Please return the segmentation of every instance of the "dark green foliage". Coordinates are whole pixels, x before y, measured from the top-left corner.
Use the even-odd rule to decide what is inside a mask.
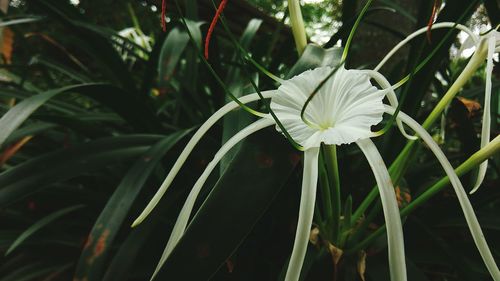
[[[129,226],[151,198],[194,130],[229,99],[198,56],[214,9],[211,1],[179,1],[192,38],[188,35],[174,1],[168,1],[167,33],[161,33],[159,17],[160,1],[82,1],[77,7],[64,0],[14,1],[0,24],[14,31],[12,64],[2,61],[0,72],[0,258],[0,281],[59,280],[91,281],[148,280],[154,270],[187,194],[221,144],[255,118],[243,110],[231,112],[204,136],[157,207],[143,223],[133,229]],[[272,127],[250,137],[228,154],[205,184],[185,234],[155,280],[283,280],[292,247],[297,217],[301,178],[301,155]],[[234,37],[247,52],[243,55],[219,22],[211,42],[209,63],[235,97],[254,92],[253,82],[263,91],[279,86],[244,59],[245,54],[284,80],[319,65],[334,65],[339,62],[342,48],[325,49],[310,43],[301,57],[297,58],[289,28],[279,21],[286,15],[285,1],[248,1],[228,1],[232,7],[246,8],[244,18],[234,13],[223,17]],[[385,237],[378,237],[364,252],[349,251],[384,223],[375,203],[358,222],[350,219],[374,183],[370,169],[357,148],[343,145],[338,148],[341,189],[336,239],[329,239],[331,217],[322,216],[327,202],[318,197],[316,227],[321,230],[317,243],[309,245],[301,280],[361,280],[356,267],[366,251],[366,280],[389,280]],[[407,218],[404,227],[410,281],[489,280],[452,192],[444,190]],[[398,95],[407,94],[402,109],[414,117],[424,117],[466,64],[465,58],[450,63],[449,50],[455,45],[452,33],[426,65]],[[464,102],[457,99],[450,106],[445,124],[431,128],[437,138],[442,127],[447,131],[442,147],[455,167],[479,149],[480,111],[469,111]],[[307,3],[302,11],[310,29],[331,30],[331,40],[324,46],[331,46],[348,35],[361,1],[323,1],[318,4]],[[471,199],[495,256],[499,258],[500,192],[498,188],[498,154],[492,160],[484,186]],[[419,27],[426,26],[433,0],[420,1],[417,14],[406,10],[403,1],[381,0],[369,11],[361,29],[375,26],[385,36],[399,37],[407,35],[397,26],[387,26],[369,17],[386,11]],[[399,190],[414,199],[444,175],[440,166],[424,146],[412,158]],[[431,53],[448,31],[433,32],[432,45],[422,36],[412,42],[411,50],[384,74],[394,83]],[[480,1],[448,1],[437,21],[468,21]],[[399,153],[404,141],[395,130],[375,139],[387,164]],[[481,101],[484,88],[483,73],[479,72],[459,95],[471,100]],[[118,31],[134,26],[152,38],[151,49],[137,41],[119,35]],[[500,83],[493,79],[492,136],[498,135],[499,94]],[[346,253],[335,266],[328,248],[330,240],[340,241]],[[351,54],[372,53],[373,42],[354,39]],[[485,7],[492,22],[498,23],[498,7],[486,0]],[[378,63],[375,59],[361,63],[348,59],[348,68],[361,68]],[[462,178],[467,189],[474,180],[474,172]],[[265,112],[265,100],[250,105]],[[328,178],[325,166],[321,172]]]

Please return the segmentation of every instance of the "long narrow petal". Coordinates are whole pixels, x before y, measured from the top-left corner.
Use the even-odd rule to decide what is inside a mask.
[[[384,213],[384,218],[386,223],[387,229],[388,251],[390,271],[390,276],[392,281],[406,281],[407,279],[405,257],[403,231],[395,191],[389,174],[385,164],[376,147],[370,139],[364,139],[356,142],[366,157],[374,174],[379,190]]]
[[[158,190],[146,207],[134,222],[133,221],[132,227],[134,227],[141,223],[150,213],[158,203],[172,182],[189,155],[198,142],[211,127],[226,114],[234,109],[238,108],[238,104],[233,101],[225,105],[216,112],[199,128],[187,144]],[[238,98],[243,103],[248,103],[254,101],[259,100],[259,95],[255,93]],[[265,98],[270,98],[276,91],[263,91],[262,94]]]
[[[315,147],[304,151],[304,161],[302,187],[298,221],[294,244],[290,260],[286,274],[285,281],[298,281],[299,279],[301,270],[307,250],[312,222],[314,213],[318,175],[318,162],[319,148]]]
[[[375,68],[376,71],[380,70],[385,63],[402,47],[411,40],[421,34],[427,32],[427,27],[424,27],[414,32],[408,36],[394,47],[383,59]],[[445,28],[456,28],[467,33],[473,39],[475,44],[479,43],[479,38],[467,27],[463,25],[452,22],[443,22],[432,25],[432,29]]]
[[[400,112],[396,118],[399,118],[419,135],[435,155],[438,160],[443,167],[454,189],[465,217],[475,243],[488,270],[495,281],[500,281],[500,272],[492,255],[473,209],[460,180],[446,157],[439,147],[425,129],[417,122],[407,115],[402,112]],[[395,109],[389,106],[386,106],[386,112],[389,114],[394,114]]]
[[[156,275],[182,236],[187,226],[195,202],[203,186],[210,174],[227,152],[239,142],[246,137],[257,131],[274,124],[273,120],[265,118],[255,122],[249,125],[240,131],[226,142],[215,155],[213,160],[208,165],[200,177],[195,184],[187,198],[182,209],[181,210],[173,229],[168,242],[157,267],[151,279],[153,279]]]
[[[481,148],[485,147],[489,143],[490,139],[491,107],[492,76],[493,66],[493,57],[495,50],[496,39],[495,36],[490,36],[488,39],[488,51],[487,58],[486,75],[485,98],[484,104],[482,124],[481,139]],[[477,178],[473,188],[470,193],[476,192],[479,187],[482,183],[485,177],[487,169],[488,163],[488,159],[479,165],[479,170]]]
[[[387,91],[386,95],[391,106],[396,107],[398,106],[398,101],[394,90],[388,80],[381,74],[377,71],[371,70],[362,70],[362,72],[366,73],[380,85],[383,89]],[[405,138],[412,140],[416,140],[418,138],[417,137],[409,135],[405,130],[401,120],[396,120],[396,123],[400,131]]]

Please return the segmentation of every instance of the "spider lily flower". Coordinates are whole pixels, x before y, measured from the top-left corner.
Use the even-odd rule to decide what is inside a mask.
[[[406,280],[406,272],[403,233],[396,196],[386,167],[377,149],[369,137],[375,136],[370,127],[381,122],[384,111],[383,99],[387,92],[379,90],[370,83],[370,75],[363,71],[347,70],[341,66],[333,76],[319,90],[306,109],[304,116],[305,122],[301,116],[301,111],[309,96],[315,89],[332,70],[328,67],[317,68],[303,73],[283,83],[280,87],[276,96],[271,99],[271,108],[291,136],[304,147],[304,165],[302,189],[298,224],[292,253],[285,280],[298,280],[306,252],[314,210],[318,172],[317,160],[321,143],[336,145],[356,143],[365,155],[375,176],[379,189],[386,223],[389,223],[387,234],[391,280]]]
[[[394,114],[397,104],[384,105],[382,101],[384,97],[393,95],[393,88],[381,74],[375,71],[359,70],[347,70],[341,66],[336,72],[319,90],[306,109],[302,120],[301,110],[309,96],[322,81],[333,70],[329,67],[322,67],[307,71],[286,81],[276,91],[266,91],[261,93],[264,98],[271,98],[271,108],[291,137],[302,146],[304,153],[302,188],[298,223],[292,252],[286,275],[286,281],[298,280],[306,252],[313,217],[318,176],[318,161],[319,147],[321,143],[336,145],[356,143],[367,159],[374,174],[380,193],[387,229],[390,273],[392,281],[407,281],[402,227],[395,192],[387,169],[376,147],[370,139],[378,134],[371,132],[371,127],[381,122],[384,113]],[[152,278],[153,279],[181,238],[188,225],[190,215],[197,197],[205,181],[221,159],[233,146],[249,135],[259,130],[277,124],[270,115],[264,115],[261,119],[243,129],[226,142],[215,155],[193,187],[179,215],[166,247]],[[415,121],[402,112],[397,115],[397,121],[406,124],[417,133],[436,155],[452,182],[477,246],[491,274],[496,281],[500,280],[498,269],[487,245],[471,205],[456,174],[439,147],[422,127]],[[186,146],[158,191],[145,209],[132,225],[136,226],[147,216],[159,201],[170,185],[189,154],[200,139],[211,127],[227,113],[239,106],[236,102],[230,102],[220,109],[201,126]],[[244,104],[261,99],[258,94],[251,94],[240,98],[240,102]],[[375,88],[370,81],[373,77],[382,89]]]

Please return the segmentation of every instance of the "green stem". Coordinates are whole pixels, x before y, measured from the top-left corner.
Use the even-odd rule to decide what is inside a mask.
[[[335,145],[323,146],[323,150],[325,157],[327,170],[330,177],[330,182],[333,183],[333,189],[331,189],[331,198],[332,212],[331,216],[332,234],[332,238],[334,243],[338,243],[340,230],[341,205],[340,184],[339,167],[338,169],[337,152]]]
[[[483,40],[470,60],[462,72],[433,110],[426,119],[423,124],[422,127],[427,130],[430,128],[439,117],[447,106],[461,89],[464,85],[485,60],[487,53],[487,46],[486,41]],[[411,156],[414,152],[415,141],[409,141],[405,146],[397,158],[391,165],[389,169],[392,178],[395,183],[399,181],[409,164]],[[357,220],[366,210],[377,197],[378,191],[375,186],[366,197],[354,213],[353,218]]]
[[[280,83],[281,84],[283,80],[277,76],[273,74],[264,67],[254,60],[240,43],[234,36],[230,30],[225,20],[224,16],[221,15],[220,20],[221,23],[226,33],[229,36],[230,40],[233,44],[239,51],[244,60],[251,63],[255,68],[276,82]],[[212,1],[212,2],[215,7],[215,2]]]
[[[415,153],[414,146],[418,143],[415,141],[409,141],[402,151],[398,156],[393,162],[389,168],[389,173],[393,182],[394,186],[396,186],[402,178],[405,170],[411,161],[408,161],[408,159],[412,158]],[[377,197],[379,193],[377,187],[374,187],[370,192],[365,198],[356,210],[352,218],[354,222],[358,220],[362,216]]]
[[[348,238],[351,231],[352,226],[351,221],[352,221],[351,217],[352,211],[352,197],[349,195],[346,200],[346,202],[344,208],[344,218],[343,222],[339,236],[339,241],[337,247],[342,248],[340,249],[344,248],[344,246]]]
[[[370,212],[366,218],[364,219],[360,225],[356,227],[356,223],[351,217],[351,224],[355,226],[354,232],[349,239],[355,243],[360,240],[363,235],[368,229],[371,223],[376,217],[382,206],[380,202],[380,200],[375,207],[374,206],[372,210],[377,210],[374,212]]]
[[[362,18],[367,11],[373,0],[368,0],[367,2],[358,16],[355,23],[354,24],[352,29],[351,30],[346,43],[344,49],[341,59],[341,62],[344,62],[346,60],[349,49],[351,43],[358,26],[359,26],[360,23]]]
[[[326,171],[324,163],[326,162],[324,154],[324,150],[323,153],[320,153],[320,168],[319,166],[320,172],[320,185],[321,197],[323,205],[324,211],[324,217],[326,225],[330,226],[330,222],[333,216],[331,195],[330,186],[328,175],[328,172]],[[331,231],[329,230],[326,237],[330,237]]]
[[[307,44],[307,40],[306,35],[303,19],[300,6],[300,0],[288,0],[288,5],[291,23],[293,35],[295,42],[297,51],[299,56],[302,54]]]
[[[241,102],[226,86],[222,80],[211,66],[209,62],[206,59],[201,51],[198,47],[190,31],[186,21],[182,13],[179,5],[177,1],[174,1],[181,16],[181,21],[185,28],[191,42],[193,46],[196,50],[197,54],[200,59],[205,65],[216,81],[227,95],[243,109],[251,114],[255,115],[259,117],[265,117],[266,114],[255,110],[242,103]]]
[[[476,167],[491,156],[494,155],[500,151],[500,136],[498,136],[482,149],[478,151],[469,158],[458,167],[455,169],[456,175],[461,176],[470,171]],[[449,178],[445,176],[424,192],[408,205],[400,210],[401,217],[405,217],[426,202],[436,194],[445,188],[450,183]],[[383,225],[365,239],[352,248],[345,251],[347,254],[356,252],[367,247],[377,238],[385,233],[385,225]]]
[[[476,51],[464,69],[456,80],[448,90],[423,123],[422,127],[427,130],[431,127],[433,123],[437,120],[446,107],[452,100],[461,89],[464,85],[475,72],[483,63],[486,58],[487,54],[487,40],[482,40]]]
[[[128,2],[127,7],[133,23],[133,25],[136,29],[140,30],[140,25],[134,10],[130,2],[129,4]]]

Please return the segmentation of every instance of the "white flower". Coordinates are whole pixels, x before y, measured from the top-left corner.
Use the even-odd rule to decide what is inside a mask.
[[[374,144],[368,139],[374,135],[371,131],[371,126],[378,124],[382,119],[384,108],[382,101],[385,95],[386,91],[379,90],[370,83],[370,77],[366,72],[355,70],[347,70],[341,66],[335,72],[318,91],[305,110],[304,115],[305,123],[301,116],[301,111],[308,98],[315,89],[334,69],[327,67],[323,67],[307,71],[286,81],[278,88],[276,96],[271,99],[271,108],[292,138],[305,148],[303,179],[298,225],[293,249],[285,280],[298,280],[309,240],[309,234],[313,218],[318,174],[318,156],[321,143],[336,145],[345,144],[356,142],[367,158],[374,172],[381,196],[388,232],[388,240],[389,260],[391,272],[391,280],[406,280],[406,272],[403,235],[398,206],[391,180],[384,163]]]
[[[402,227],[394,189],[387,169],[376,147],[369,138],[375,136],[370,127],[377,124],[382,120],[382,113],[395,114],[397,102],[393,87],[381,74],[373,70],[346,70],[341,66],[326,82],[311,100],[302,117],[301,112],[309,96],[332,70],[327,66],[308,71],[283,82],[278,90],[262,92],[263,98],[271,98],[271,108],[286,131],[304,149],[303,176],[298,224],[293,248],[285,280],[290,281],[298,280],[306,252],[313,218],[318,176],[318,163],[319,147],[321,143],[336,145],[353,143],[357,144],[367,159],[374,174],[378,186],[387,228],[388,251],[391,281],[407,281]],[[500,281],[500,273],[487,244],[471,205],[460,181],[444,154],[425,129],[401,111],[396,118],[397,124],[403,134],[411,139],[403,130],[403,123],[415,131],[429,147],[442,165],[454,188],[477,247],[490,273],[496,281]],[[221,159],[233,146],[249,135],[261,129],[277,124],[269,114],[243,129],[226,142],[216,154],[192,189],[180,213],[163,254],[152,278],[153,279],[179,241],[188,225],[195,201],[205,181]],[[200,127],[186,146],[158,191],[132,226],[138,225],[151,212],[168,188],[195,145],[210,128],[227,113],[239,106],[236,102],[230,102],[215,113]],[[261,99],[258,94],[250,94],[239,99],[240,103],[244,104]],[[382,90],[377,88],[371,84],[370,79],[375,80]],[[391,105],[384,105],[382,101],[385,96]]]
[[[301,118],[300,114],[305,102],[318,84],[329,75],[333,68],[325,67],[309,70],[284,82],[278,89],[276,97],[272,97],[271,108],[293,138],[297,142],[305,148],[319,147],[322,142],[332,145],[348,144],[372,136],[371,126],[378,124],[382,119],[384,108],[382,101],[384,97],[384,92],[379,90],[370,83],[370,76],[355,70],[345,70],[342,65],[329,80],[321,87],[316,95],[307,106],[304,118],[313,124],[306,124]]]

